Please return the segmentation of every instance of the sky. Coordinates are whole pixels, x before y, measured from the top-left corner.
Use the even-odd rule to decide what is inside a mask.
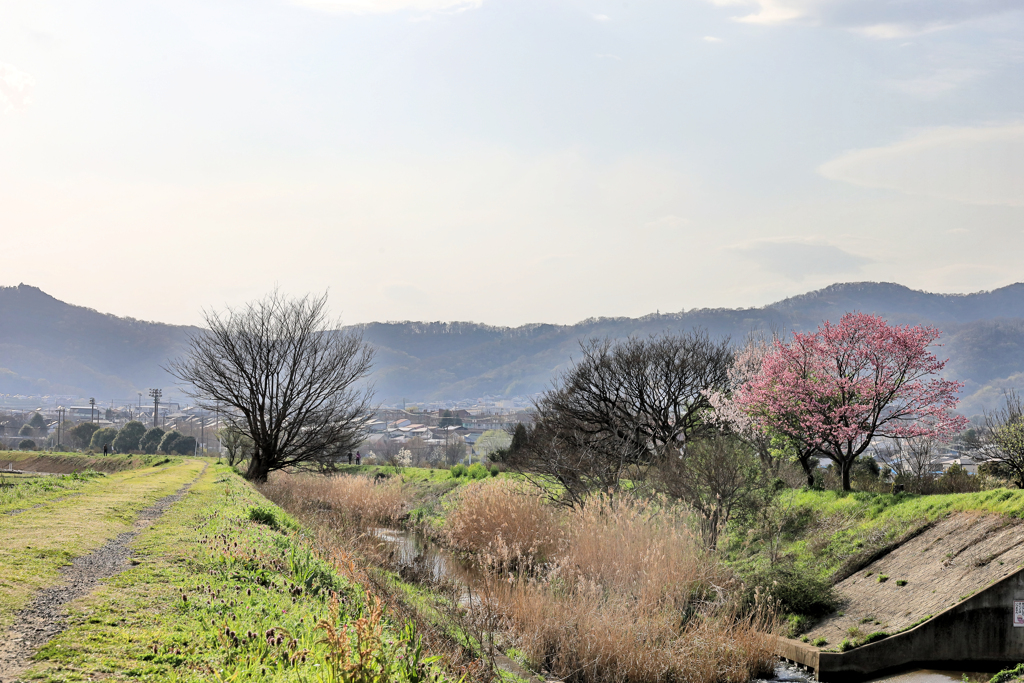
[[[694,308],[758,306],[841,281],[890,281],[933,292],[983,291],[1024,280],[1024,5],[1018,0],[300,0],[119,2],[0,1],[0,285],[32,284],[62,300],[123,316],[174,323],[200,323],[205,310],[241,305],[277,287],[290,295],[328,291],[332,310],[346,324],[388,320],[469,320],[492,324],[569,323],[593,316],[633,316]]]

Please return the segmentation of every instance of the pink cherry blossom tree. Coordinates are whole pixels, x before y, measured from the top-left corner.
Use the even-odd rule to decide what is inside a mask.
[[[853,462],[875,438],[946,437],[966,427],[967,419],[953,413],[962,383],[938,377],[945,364],[928,349],[941,335],[936,328],[917,326],[890,326],[881,317],[849,312],[835,325],[826,321],[813,333],[794,333],[789,344],[776,340],[762,360],[760,372],[735,391],[735,401],[760,428],[772,431],[832,459],[841,470],[843,490],[850,490],[850,472]]]

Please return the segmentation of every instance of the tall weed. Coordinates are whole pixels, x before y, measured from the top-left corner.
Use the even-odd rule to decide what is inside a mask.
[[[689,681],[695,683],[740,683],[772,668],[775,618],[759,596],[752,608],[741,612],[741,587],[689,531],[687,511],[660,500],[643,502],[628,498],[591,500],[582,510],[555,510],[505,484],[487,483],[467,487],[448,515],[448,532],[453,545],[478,552],[485,565],[506,570],[486,572],[476,608],[482,621],[503,626],[516,646],[534,664],[568,680],[590,683],[628,683],[644,681]],[[509,573],[507,560],[514,549],[544,549],[547,565],[519,566],[519,572]]]

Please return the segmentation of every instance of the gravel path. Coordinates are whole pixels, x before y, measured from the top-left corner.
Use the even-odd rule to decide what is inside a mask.
[[[120,534],[92,553],[76,558],[64,573],[64,583],[40,591],[32,602],[15,616],[14,624],[0,639],[0,683],[13,683],[20,680],[18,676],[31,664],[30,657],[43,645],[66,628],[66,606],[71,602],[91,592],[101,580],[117,575],[126,568],[131,554],[129,546],[139,532],[150,525],[185,494],[206,470],[205,466],[193,481],[181,487],[175,494],[162,498],[153,505],[141,511],[131,531]]]

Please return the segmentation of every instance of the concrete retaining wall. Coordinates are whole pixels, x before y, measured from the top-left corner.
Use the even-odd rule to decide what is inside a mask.
[[[933,666],[940,662],[969,662],[997,666],[1012,662],[1024,662],[1024,626],[1014,627],[1014,601],[1020,601],[1024,610],[1024,572],[1017,572],[910,630],[844,653],[826,652],[802,642],[780,638],[777,650],[777,655],[815,670],[818,680],[828,682],[861,678],[883,671],[915,664]]]

